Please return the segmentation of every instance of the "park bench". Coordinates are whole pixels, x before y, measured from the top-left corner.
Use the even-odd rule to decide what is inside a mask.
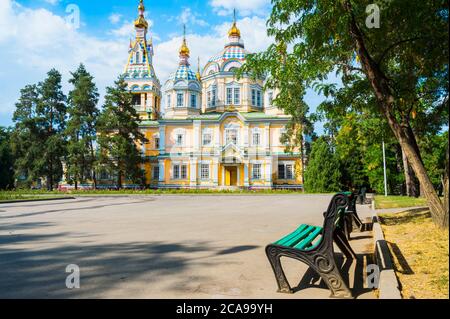
[[[349,204],[345,211],[344,228],[343,226],[344,233],[347,239],[350,240],[350,236],[355,228],[360,231],[364,231],[364,225],[357,213],[356,204],[359,198],[359,194],[354,192],[345,192],[341,194],[348,196]]]
[[[350,236],[354,229],[356,229],[360,232],[368,231],[372,230],[373,223],[368,217],[364,223],[358,215],[356,207],[357,202],[365,204],[364,197],[365,199],[365,190],[358,192],[344,192],[343,194],[347,195],[349,199],[349,204],[346,210],[345,219],[344,232],[347,239],[350,240]],[[363,195],[360,193],[363,192]]]
[[[345,213],[350,204],[349,196],[342,193],[334,195],[327,210],[324,214],[324,222],[323,227],[302,224],[297,230],[266,247],[266,253],[275,275],[278,286],[278,292],[285,293],[294,293],[288,282],[281,264],[281,257],[286,257],[296,259],[304,263],[317,272],[331,291],[331,296],[341,298],[352,298],[352,294],[348,286],[343,279],[341,275],[340,270],[336,263],[333,242],[337,245],[346,258],[351,259],[356,259],[356,255],[349,244],[344,232],[345,224]]]

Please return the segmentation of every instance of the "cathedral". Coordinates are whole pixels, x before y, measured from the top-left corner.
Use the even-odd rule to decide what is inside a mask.
[[[162,85],[158,78],[153,66],[154,47],[152,41],[147,39],[148,23],[144,16],[145,8],[142,0],[138,6],[139,16],[134,22],[136,37],[130,44],[128,61],[124,70],[125,79],[133,96],[133,103],[140,116],[140,128],[149,142],[139,146],[145,161],[143,165],[149,187],[160,189],[171,188],[214,189],[245,188],[249,189],[302,188],[300,152],[287,152],[280,139],[290,118],[272,104],[275,91],[264,91],[264,79],[254,80],[247,75],[237,80],[234,71],[242,66],[248,54],[235,19],[228,33],[228,41],[217,55],[211,57],[204,67],[195,72],[191,69],[189,45],[185,37],[180,45],[178,67]]]

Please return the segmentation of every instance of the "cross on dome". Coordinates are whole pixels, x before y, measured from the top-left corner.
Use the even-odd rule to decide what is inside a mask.
[[[136,28],[141,28],[148,29],[148,23],[145,18],[144,16],[145,10],[145,6],[143,0],[140,0],[140,2],[138,8],[139,17],[135,20],[134,24]]]
[[[190,51],[187,45],[186,38],[186,25],[184,25],[183,42],[182,46],[181,47],[179,52],[180,56],[181,57],[185,57],[189,58],[190,54]]]
[[[233,14],[234,15],[233,19],[233,23],[232,27],[229,31],[229,33],[228,33],[230,38],[235,38],[233,37],[240,38],[241,36],[241,35],[240,31],[237,26],[236,15],[236,9],[234,9]]]

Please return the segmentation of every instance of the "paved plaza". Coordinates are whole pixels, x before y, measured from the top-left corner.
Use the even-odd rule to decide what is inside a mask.
[[[299,291],[290,295],[277,293],[274,275],[265,255],[265,246],[294,230],[302,223],[322,226],[324,213],[331,198],[327,195],[192,195],[164,196],[83,197],[72,200],[0,204],[0,298],[261,298],[329,298],[330,292],[305,265],[293,260],[284,260],[287,276],[293,286],[299,285]],[[373,292],[364,285],[363,270],[374,247],[370,232],[352,234],[351,244],[359,256],[358,262],[346,266],[351,274],[351,284],[358,298],[374,298]],[[81,288],[71,290],[66,288],[66,267],[69,263],[79,265],[81,273]],[[370,216],[370,206],[357,206],[361,219]]]

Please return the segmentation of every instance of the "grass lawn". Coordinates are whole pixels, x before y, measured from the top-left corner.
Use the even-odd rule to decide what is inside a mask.
[[[393,257],[396,274],[401,284],[401,290],[403,298],[412,299],[449,298],[449,232],[441,230],[433,224],[429,211],[426,209],[416,209],[410,211],[394,214],[384,214],[380,215],[382,227]]]
[[[409,207],[414,207],[427,206],[426,198],[418,198],[403,196],[383,196],[379,195],[375,197],[375,205],[376,209],[398,208]]]
[[[70,197],[66,194],[58,193],[48,193],[28,191],[27,192],[21,191],[1,191],[0,194],[0,203],[5,202],[13,201],[30,200],[43,200],[50,199],[63,198]]]
[[[130,190],[124,189],[122,190],[72,190],[65,192],[54,191],[50,192],[43,190],[27,190],[5,191],[0,191],[0,201],[27,200],[57,198],[72,196],[109,196],[132,195],[168,195],[172,194],[177,195],[191,195],[195,194],[218,195],[263,195],[298,194],[302,194],[302,191],[295,190],[231,190],[187,189],[165,189],[153,190],[149,189],[145,190]]]

